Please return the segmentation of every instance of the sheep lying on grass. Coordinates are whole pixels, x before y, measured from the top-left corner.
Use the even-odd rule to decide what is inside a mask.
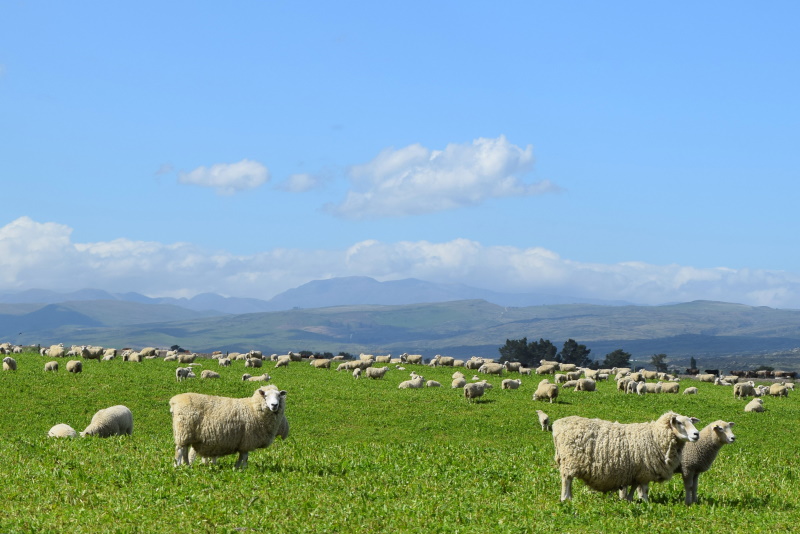
[[[268,381],[272,378],[266,373],[256,376],[254,376],[246,373],[242,375],[242,381],[249,381],[253,382],[258,381]]]
[[[763,412],[766,410],[763,406],[763,399],[759,398],[754,398],[745,406],[744,411],[747,412]]]
[[[99,410],[92,418],[90,424],[80,434],[81,437],[88,436],[108,437],[116,435],[121,435],[125,434],[130,435],[133,433],[133,417],[130,409],[123,405],[118,405]]]
[[[249,452],[268,447],[277,435],[288,437],[289,427],[285,414],[287,392],[271,384],[257,389],[251,397],[241,398],[220,397],[194,393],[185,393],[174,396],[170,400],[176,454],[174,464],[178,466],[184,463],[191,465],[189,450],[190,446],[200,457],[211,458],[239,453],[234,468],[246,468]]]
[[[207,369],[202,371],[200,375],[201,379],[219,379],[221,375],[217,372],[210,370]]]
[[[420,375],[415,375],[412,379],[401,382],[398,387],[400,389],[419,388],[423,388],[425,383],[424,378]]]
[[[552,425],[555,450],[555,460],[559,467],[562,481],[561,501],[572,499],[572,480],[579,477],[592,489],[603,492],[619,490],[620,497],[630,500],[633,494],[625,488],[639,486],[643,491],[639,493],[642,500],[648,501],[647,486],[649,482],[669,480],[679,467],[683,445],[688,441],[697,441],[699,434],[694,425],[695,419],[667,411],[656,421],[626,424],[576,416],[571,416],[556,420]]]
[[[7,357],[3,358],[3,370],[6,371],[16,371],[17,369],[17,362],[11,357]]]
[[[64,423],[53,426],[48,432],[48,436],[51,437],[63,438],[64,437],[77,437],[78,433],[70,426]]]

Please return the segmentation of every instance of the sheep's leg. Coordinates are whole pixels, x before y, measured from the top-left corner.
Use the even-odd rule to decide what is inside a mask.
[[[629,489],[626,485],[620,488],[619,489],[619,494],[620,500],[632,501],[633,494],[634,492],[635,486],[631,485]]]
[[[640,499],[644,502],[648,502],[649,485],[646,483],[642,484],[640,484],[637,488],[637,493]]]
[[[188,451],[188,446],[176,446],[176,453],[174,461],[174,466],[179,466],[184,463],[190,466]]]
[[[698,499],[697,493],[698,489],[699,479],[699,473],[695,473],[692,478],[691,483],[691,498],[692,496],[691,504],[697,503]]]
[[[571,488],[572,480],[572,476],[562,475],[562,483],[561,500],[562,502],[568,500],[572,499]]]
[[[247,461],[249,453],[250,452],[240,452],[237,460],[235,464],[234,468],[238,469],[245,468],[247,465]]]

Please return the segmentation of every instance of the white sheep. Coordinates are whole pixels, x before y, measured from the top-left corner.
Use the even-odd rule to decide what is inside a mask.
[[[59,368],[59,365],[58,361],[50,361],[45,363],[44,367],[44,371],[50,371],[57,372]]]
[[[763,412],[766,410],[763,406],[763,399],[759,398],[754,398],[745,406],[744,411],[747,412]]]
[[[64,423],[53,426],[48,432],[48,437],[54,437],[58,438],[69,437],[78,437],[79,434],[70,426]]]
[[[290,362],[292,361],[291,356],[287,355],[282,355],[284,356],[279,356],[274,367],[276,368],[283,367],[288,367]]]
[[[464,396],[469,402],[473,402],[477,398],[483,396],[486,390],[494,387],[489,383],[484,380],[483,381],[470,383],[465,384],[463,388]]]
[[[254,376],[246,373],[242,375],[242,381],[249,381],[253,382],[262,381],[268,381],[272,378],[266,373],[256,376]]]
[[[457,377],[452,380],[451,384],[451,388],[455,389],[458,388],[463,388],[466,384],[467,383],[464,377]]]
[[[263,363],[261,359],[257,358],[253,358],[248,355],[247,355],[245,359],[244,367],[249,368],[258,368],[262,367]]]
[[[189,454],[190,446],[201,457],[212,458],[239,453],[234,468],[246,468],[249,453],[254,450],[268,447],[279,434],[288,438],[288,423],[285,414],[287,392],[271,385],[258,388],[252,396],[244,398],[219,397],[195,393],[184,393],[172,397],[169,402],[173,425],[173,433],[176,451],[174,465],[178,466],[184,463],[191,465]]]
[[[733,388],[734,397],[737,398],[753,397],[756,396],[756,391],[753,381],[747,382],[740,382],[735,384]]]
[[[591,378],[583,378],[578,380],[576,385],[574,391],[580,391],[591,392],[596,391],[596,381]]]
[[[672,393],[676,394],[679,393],[679,389],[680,385],[678,382],[668,382],[666,383],[661,383],[661,393]]]
[[[188,378],[195,378],[196,376],[191,367],[179,367],[175,369],[176,382],[180,382]]]
[[[501,383],[501,389],[518,389],[521,384],[521,379],[504,379]]]
[[[788,397],[788,389],[785,385],[774,383],[769,386],[769,395],[779,397],[779,396]]]
[[[6,371],[16,371],[17,369],[17,363],[15,359],[11,357],[6,357],[4,358],[3,359],[3,370]]]
[[[692,394],[696,394],[699,392],[698,391],[697,387],[691,386],[693,387],[688,387],[684,389],[683,394],[686,395]]]
[[[479,367],[478,371],[487,374],[491,374],[502,375],[505,368],[502,364],[490,362],[487,362]]]
[[[654,422],[625,424],[576,416],[571,416],[556,420],[553,424],[553,436],[555,448],[555,460],[559,467],[562,481],[561,501],[572,499],[572,480],[579,477],[592,489],[603,492],[619,490],[620,497],[630,500],[633,493],[625,491],[627,487],[639,486],[643,491],[639,494],[643,501],[648,501],[647,483],[657,481],[664,481],[670,479],[680,464],[683,445],[688,441],[697,441],[699,434],[694,425],[695,419],[668,411]]]
[[[82,373],[82,362],[79,360],[71,360],[67,362],[66,368],[68,372],[73,373]]]
[[[359,368],[357,368],[353,370],[352,374],[355,379],[361,378],[360,377],[363,371]]]
[[[457,371],[453,373],[451,377],[452,379],[461,378],[465,378],[465,376],[461,371]]]
[[[722,446],[736,441],[732,428],[735,423],[718,420],[701,429],[698,441],[686,443],[683,450],[679,471],[682,475],[685,492],[685,505],[697,503],[697,495],[699,474],[708,471]]]
[[[92,418],[90,424],[80,434],[81,437],[88,436],[108,437],[122,434],[132,435],[133,431],[133,416],[129,408],[123,405],[118,405],[99,410]]]
[[[415,375],[415,377],[409,380],[404,381],[400,383],[398,387],[399,389],[420,388],[424,387],[424,377],[419,375]]]
[[[329,359],[312,359],[310,363],[310,365],[314,367],[315,368],[321,368],[330,369],[331,360]]]
[[[365,376],[372,379],[382,379],[386,373],[389,369],[388,365],[380,368],[369,367],[365,369]]]
[[[218,365],[221,367],[230,367],[231,365],[231,359],[228,357],[222,357],[218,359]]]
[[[552,430],[552,428],[548,414],[541,410],[536,410],[541,428],[544,431],[548,431]]]
[[[426,387],[441,387],[441,383],[437,381],[433,380],[428,380],[426,383]]]
[[[219,379],[221,375],[217,372],[210,370],[206,369],[201,372],[200,378],[203,379]]]
[[[558,385],[550,383],[548,379],[544,379],[538,384],[537,388],[532,397],[533,400],[548,400],[551,404],[558,396]]]

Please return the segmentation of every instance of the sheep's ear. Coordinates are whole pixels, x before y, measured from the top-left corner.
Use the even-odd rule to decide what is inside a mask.
[[[280,396],[282,397],[286,397],[287,393],[287,391],[283,390],[282,389],[279,393]]]
[[[728,422],[728,425],[732,427],[733,425],[734,427],[734,422]]]
[[[699,421],[701,420],[695,417],[690,417],[691,422],[694,424],[701,422]]]

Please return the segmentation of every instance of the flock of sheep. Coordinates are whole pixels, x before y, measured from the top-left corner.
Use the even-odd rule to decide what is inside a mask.
[[[649,483],[670,480],[675,473],[682,474],[686,505],[697,503],[698,475],[708,470],[723,445],[734,442],[733,422],[718,420],[699,430],[694,426],[699,420],[669,411],[652,422],[626,424],[577,416],[567,416],[552,422],[544,411],[536,410],[542,431],[552,431],[556,461],[562,478],[561,500],[572,499],[572,480],[578,478],[592,489],[603,492],[617,491],[622,499],[632,500],[635,491],[644,502],[648,499]],[[182,392],[169,400],[175,446],[174,465],[191,464],[197,457],[214,463],[218,457],[238,453],[235,469],[246,467],[249,452],[269,446],[277,436],[288,438],[289,424],[285,414],[287,393],[273,385],[259,387],[250,397],[240,399]],[[538,383],[533,400],[558,402],[559,389],[568,388],[588,392],[595,391],[597,381],[615,377],[618,391],[640,395],[654,393],[679,393],[680,378],[661,373],[618,368],[591,370],[557,362],[542,361],[535,370],[513,362],[500,363],[476,357],[464,360],[436,355],[427,365],[453,367],[499,377],[509,373],[549,375]],[[339,360],[336,370],[351,372],[354,378],[382,379],[394,364],[394,370],[405,370],[407,364],[423,365],[422,356],[404,354],[397,358],[362,354],[357,360],[311,358],[309,362],[314,368],[330,369],[332,362]],[[764,411],[762,396],[786,397],[794,386],[790,382],[758,386],[753,382],[739,382],[737,377],[711,378],[701,375],[695,379],[731,387],[736,398],[754,397],[744,411]],[[133,416],[126,406],[114,406],[97,412],[80,436],[101,436],[133,434]],[[260,368],[271,362],[276,369],[305,360],[297,353],[265,357],[257,350],[244,354],[213,355],[221,368],[230,366],[232,360],[244,360],[246,368]],[[175,378],[179,381],[197,377],[192,369],[196,356],[148,349],[123,355],[129,361],[159,357],[189,365],[175,369]],[[494,386],[474,373],[469,383],[461,369],[453,372],[451,388],[463,390],[464,399],[473,402]],[[70,351],[88,359],[110,359],[117,356],[113,349],[74,347],[66,352],[62,346],[52,346],[42,352],[55,357],[67,356]],[[400,389],[442,386],[412,370],[410,378],[398,384]],[[59,424],[50,429],[49,435],[56,437],[73,437],[79,434],[66,424]],[[501,383],[502,389],[519,389],[523,379],[504,378]],[[242,381],[270,381],[270,376],[265,373],[259,376],[243,374]],[[3,370],[16,371],[16,362],[11,356],[3,359]],[[81,361],[73,360],[66,367],[72,372],[80,372]],[[220,378],[219,373],[204,369],[200,378]],[[58,361],[45,364],[45,371],[58,371]],[[686,387],[683,394],[697,394],[697,387]],[[0,350],[10,352],[5,343]]]

